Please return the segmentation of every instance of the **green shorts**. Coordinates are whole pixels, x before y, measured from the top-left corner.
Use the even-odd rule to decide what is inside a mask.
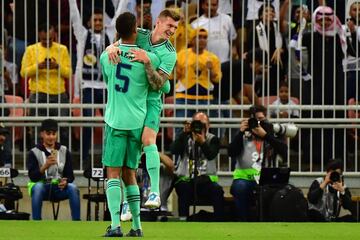
[[[157,133],[158,133],[160,124],[160,116],[162,109],[162,104],[161,99],[156,99],[158,100],[147,100],[147,110],[146,117],[144,122],[144,126],[145,126],[152,129]]]
[[[142,128],[138,129],[130,130],[120,130],[112,128],[106,124],[105,129],[105,136],[104,141],[102,162],[105,166],[114,167],[121,167],[126,166],[132,169],[137,169],[139,163],[141,152],[142,143],[141,142]]]

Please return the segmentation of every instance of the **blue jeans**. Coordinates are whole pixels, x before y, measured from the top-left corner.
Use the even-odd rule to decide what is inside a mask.
[[[230,192],[234,197],[235,204],[237,209],[237,215],[240,221],[247,221],[249,216],[250,211],[249,210],[251,205],[251,200],[253,200],[254,196],[253,192],[255,188],[256,184],[256,182],[254,181],[250,181],[242,179],[234,179],[232,184],[231,187]]]
[[[80,220],[80,204],[79,191],[75,184],[71,183],[68,183],[66,188],[62,190],[56,185],[48,183],[37,182],[33,187],[31,191],[32,210],[32,214],[33,220],[41,220],[42,204],[43,200],[62,200],[69,199],[70,206],[71,210],[72,220]]]
[[[82,103],[98,103],[96,104],[106,103],[106,90],[102,89],[98,89],[86,88],[82,90]],[[83,130],[83,147],[82,151],[83,157],[83,161],[85,168],[90,167],[90,163],[89,152],[91,144],[92,136],[92,132],[90,127],[84,127]],[[96,109],[87,108],[83,108],[83,116],[94,116],[95,114]],[[101,112],[103,116],[103,112],[101,108]]]

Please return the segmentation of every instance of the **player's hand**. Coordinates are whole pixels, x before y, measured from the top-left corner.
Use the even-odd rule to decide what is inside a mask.
[[[120,56],[121,52],[121,49],[119,47],[115,46],[117,42],[116,43],[109,45],[105,50],[108,54],[109,61],[114,64],[117,64],[121,62]]]
[[[331,186],[332,186],[332,188],[342,193],[346,191],[345,190],[341,181],[337,182],[333,182]]]
[[[129,52],[130,53],[133,55],[133,59],[130,61],[135,62],[133,61],[141,62],[145,64],[150,62],[150,60],[148,56],[146,51],[141,49],[130,49]]]

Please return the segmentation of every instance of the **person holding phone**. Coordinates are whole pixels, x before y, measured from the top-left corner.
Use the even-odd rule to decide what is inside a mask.
[[[72,163],[71,154],[67,147],[57,142],[58,136],[58,125],[56,121],[52,119],[47,119],[42,122],[41,127],[40,134],[42,142],[31,149],[28,154],[27,165],[30,181],[28,184],[28,190],[31,197],[32,209],[32,216],[33,220],[41,220],[42,201],[47,200],[62,200],[69,199],[70,206],[71,210],[72,220],[80,220],[80,202],[79,191],[77,187],[73,182],[74,178]]]

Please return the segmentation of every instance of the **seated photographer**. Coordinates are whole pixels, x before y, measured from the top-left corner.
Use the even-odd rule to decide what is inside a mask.
[[[232,159],[232,165],[235,165],[235,169],[233,173],[233,182],[231,186],[230,192],[234,197],[237,210],[237,215],[240,221],[249,221],[250,213],[249,209],[254,198],[254,190],[260,175],[260,171],[262,167],[274,167],[277,165],[278,155],[281,157],[283,162],[287,162],[287,145],[279,138],[274,135],[273,126],[266,118],[266,107],[259,105],[255,105],[249,109],[251,117],[242,121],[240,125],[240,130],[229,146],[229,155]]]
[[[328,222],[332,221],[341,222],[355,221],[352,213],[354,213],[354,208],[351,197],[351,193],[344,183],[342,162],[336,159],[332,159],[328,163],[325,176],[318,178],[312,182],[307,196],[309,209],[308,213],[310,221],[319,222]],[[347,215],[339,217],[341,207],[350,211],[352,215]]]
[[[27,164],[30,181],[28,184],[29,192],[31,196],[32,206],[32,218],[35,220],[41,220],[42,201],[55,199],[60,200],[69,199],[70,206],[71,210],[72,220],[80,220],[80,204],[79,191],[75,184],[72,183],[74,179],[72,164],[71,154],[67,148],[56,141],[58,138],[58,125],[56,121],[52,119],[46,119],[41,123],[40,135],[42,142],[30,150],[28,154]]]
[[[222,187],[217,183],[218,179],[217,173],[216,160],[219,150],[219,139],[214,135],[209,132],[209,117],[203,112],[197,112],[193,115],[191,123],[185,123],[184,130],[175,140],[171,146],[171,152],[179,157],[175,163],[175,174],[177,178],[175,181],[175,187],[178,197],[178,210],[180,219],[185,220],[189,215],[189,206],[197,199],[206,199],[210,201],[214,209],[214,220],[219,221],[223,220],[224,210],[224,200]],[[195,193],[196,188],[196,197]]]

